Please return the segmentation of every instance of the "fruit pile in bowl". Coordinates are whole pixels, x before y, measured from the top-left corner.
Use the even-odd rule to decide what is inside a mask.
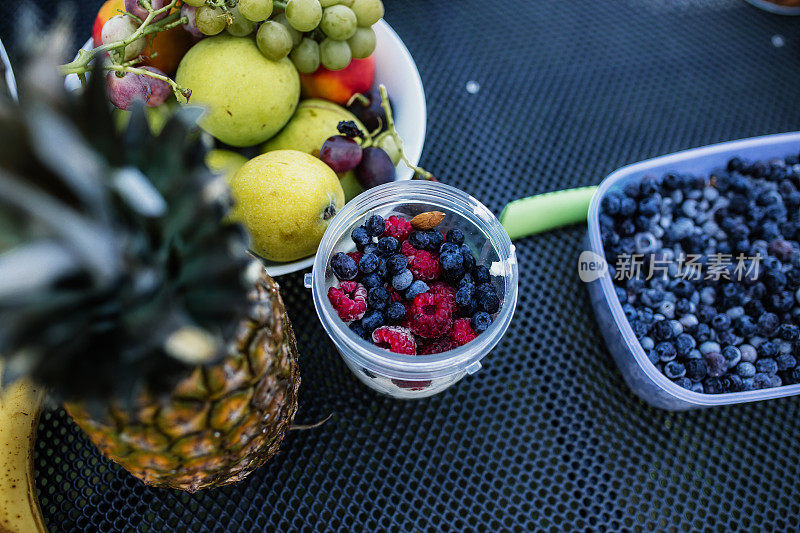
[[[179,105],[202,106],[206,110],[197,124],[217,149],[210,153],[208,165],[226,178],[238,207],[233,215],[250,230],[252,250],[263,259],[270,274],[279,275],[310,266],[319,241],[330,219],[350,200],[365,189],[392,181],[431,176],[416,166],[421,153],[426,121],[424,95],[416,67],[401,40],[382,19],[384,9],[380,0],[110,0],[99,10],[91,39],[71,63],[62,66],[68,88],[79,89],[98,62],[106,79],[109,99],[120,123],[124,124],[135,101],[148,105],[148,120],[156,133],[171,109]],[[340,133],[340,122],[354,127]]]

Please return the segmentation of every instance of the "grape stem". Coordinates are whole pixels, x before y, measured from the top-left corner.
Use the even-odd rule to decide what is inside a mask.
[[[169,77],[142,68],[130,66],[109,64],[105,67],[107,70],[148,76],[165,82],[169,84],[177,99],[184,97],[188,103],[192,91],[190,89],[182,87]]]
[[[396,129],[394,123],[393,115],[386,87],[382,83],[379,87],[381,98],[381,106],[386,114],[387,130],[389,134],[393,139],[400,153],[402,159],[408,167],[414,171],[414,178],[435,181],[433,174],[420,167],[413,164],[406,156],[404,151],[403,142]]]
[[[153,8],[150,0],[141,0],[141,4],[148,11],[148,15],[141,23],[137,30],[125,39],[104,44],[89,50],[79,50],[78,56],[74,61],[60,66],[60,71],[63,75],[76,74],[85,85],[86,74],[92,69],[91,63],[97,58],[105,54],[115,52],[116,58],[112,58],[112,62],[103,65],[103,69],[107,71],[126,72],[147,76],[167,82],[171,87],[177,98],[183,97],[188,100],[191,93],[190,89],[182,87],[170,78],[160,74],[133,66],[141,61],[141,57],[128,61],[122,61],[123,52],[126,47],[139,39],[151,36],[155,38],[155,34],[189,22],[187,17],[181,17],[180,12],[171,13],[161,20],[153,23],[154,19],[177,6],[179,0],[172,0],[166,5],[158,10]],[[141,20],[128,13],[125,14],[137,20]]]

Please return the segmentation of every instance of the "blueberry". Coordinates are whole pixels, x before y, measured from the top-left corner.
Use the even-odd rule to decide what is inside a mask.
[[[450,242],[446,242],[440,246],[439,254],[456,253],[460,253],[460,246]]]
[[[770,388],[772,382],[770,376],[767,374],[762,373],[758,373],[753,377],[755,389],[758,390],[763,389]]]
[[[365,223],[365,228],[369,235],[376,237],[380,236],[384,233],[385,229],[385,222],[383,218],[379,215],[371,215]]]
[[[723,392],[721,381],[715,377],[710,377],[703,381],[703,392],[707,394],[719,394]]]
[[[408,265],[408,259],[405,255],[401,254],[396,254],[386,259],[386,269],[388,274],[393,275],[400,273],[407,269]]]
[[[368,305],[371,309],[384,310],[390,301],[390,294],[384,287],[378,286],[369,290],[367,300]]]
[[[477,286],[476,293],[476,298],[479,306],[482,310],[492,314],[498,312],[500,307],[500,302],[493,284],[488,283]]]
[[[682,387],[682,388],[689,389],[689,391],[692,387],[692,381],[685,377],[681,377],[674,380],[674,383]]]
[[[658,213],[660,207],[660,203],[657,198],[653,196],[650,196],[640,201],[638,205],[638,210],[640,214],[646,217],[650,217]]]
[[[468,306],[473,297],[475,290],[475,286],[471,283],[464,283],[457,291],[455,295],[455,300],[458,305],[464,307]]]
[[[377,273],[371,273],[362,277],[361,282],[367,289],[370,289],[381,285],[382,281],[380,277]]]
[[[370,340],[370,337],[366,330],[360,321],[354,321],[349,324],[349,328],[357,335],[362,338],[366,340]]]
[[[463,266],[465,271],[469,272],[473,270],[476,266],[476,262],[475,257],[470,247],[466,244],[461,244],[461,251]]]
[[[721,353],[725,358],[727,362],[727,368],[732,368],[739,364],[741,360],[742,356],[741,351],[735,346],[726,346]]]
[[[705,354],[704,355],[704,359],[708,367],[708,375],[712,377],[718,377],[723,375],[727,369],[727,362],[720,352],[710,352]]]
[[[778,373],[778,365],[775,359],[769,358],[762,358],[756,361],[755,365],[757,372],[771,375]]]
[[[472,271],[473,276],[476,284],[481,285],[479,284],[489,283],[491,280],[489,269],[483,265],[477,265]]]
[[[393,288],[399,291],[403,291],[410,287],[410,286],[414,280],[413,275],[410,270],[407,269],[393,276],[391,284]]]
[[[654,351],[658,356],[660,361],[665,362],[669,361],[674,360],[677,354],[676,349],[673,343],[667,342],[661,342],[655,345]]]
[[[708,369],[707,365],[703,359],[689,359],[685,362],[686,376],[694,381],[700,381],[704,379],[708,373]]]
[[[473,328],[476,332],[481,332],[486,330],[491,325],[492,321],[491,315],[482,311],[477,313],[473,316],[471,320],[471,324]]]
[[[699,343],[707,342],[711,338],[712,330],[707,324],[699,323],[695,329],[694,336]]]
[[[739,376],[743,378],[752,378],[756,373],[756,366],[749,362],[741,361],[735,368],[735,373]]]
[[[440,231],[433,229],[425,231],[428,235],[429,245],[428,251],[437,251],[440,247],[444,241],[444,237]]]
[[[684,365],[678,362],[673,360],[666,363],[664,367],[664,374],[670,379],[675,379],[680,378],[686,375],[686,369]]]
[[[742,391],[748,391],[755,390],[755,386],[754,379],[752,378],[743,378],[742,381]]]
[[[759,357],[766,358],[771,358],[775,357],[778,353],[778,347],[773,343],[769,341],[765,341],[757,347],[757,352]]]
[[[474,296],[466,305],[461,307],[462,314],[469,316],[473,315],[480,311],[477,300]]]
[[[362,248],[373,241],[364,226],[360,226],[352,230],[351,237],[354,242],[359,249],[364,249]]]
[[[380,257],[379,262],[378,268],[376,272],[382,280],[386,280],[389,276],[386,258]]]
[[[393,302],[389,304],[386,313],[387,321],[394,324],[400,323],[405,318],[406,312],[406,308],[402,303],[398,302]]]
[[[782,380],[779,375],[774,374],[769,376],[770,378],[770,387],[778,387],[782,385],[783,384]]]
[[[389,236],[381,238],[378,242],[378,248],[381,254],[388,256],[395,253],[399,251],[400,247],[399,241],[394,237]]]
[[[731,317],[725,313],[719,313],[711,319],[711,324],[714,329],[718,331],[730,329],[732,322]]]
[[[427,292],[429,289],[428,285],[424,282],[420,280],[415,280],[417,281],[412,282],[411,286],[406,290],[405,295],[406,300],[412,300],[418,295]]]
[[[610,215],[614,215],[619,213],[622,197],[619,193],[613,191],[608,193],[602,198],[601,203],[601,208],[603,212]]]
[[[423,231],[413,231],[409,236],[409,241],[414,248],[424,250],[430,248],[430,237],[428,233]]]
[[[791,354],[781,354],[775,359],[777,364],[778,370],[782,372],[789,370],[797,366],[797,362],[795,357]]]
[[[358,268],[354,259],[342,252],[338,252],[331,258],[331,267],[336,277],[340,280],[350,280],[355,279],[358,273]]]
[[[617,286],[614,287],[614,288],[617,299],[622,303],[624,303],[628,301],[628,296],[627,292],[624,288]]]
[[[463,272],[463,259],[461,253],[445,253],[440,255],[439,259],[442,270],[446,273],[454,273]]]
[[[778,316],[773,313],[764,313],[758,318],[757,323],[759,333],[763,335],[767,335],[771,333],[779,327],[779,320]]]
[[[683,333],[678,335],[675,341],[676,352],[680,355],[685,355],[689,353],[696,345],[696,341],[692,336],[687,333]]]
[[[779,337],[787,341],[794,341],[800,339],[800,328],[792,324],[782,324],[779,328],[777,334]]]
[[[379,263],[378,257],[374,254],[370,253],[367,253],[362,255],[361,259],[358,265],[359,270],[364,274],[369,274],[377,270]]]
[[[750,316],[745,315],[738,319],[735,324],[734,328],[736,332],[740,335],[744,337],[748,337],[753,335],[756,333],[757,329],[756,323],[754,321]]]
[[[464,234],[462,230],[458,228],[452,228],[447,232],[446,237],[446,242],[455,244],[459,245],[463,244],[464,240]]]
[[[673,329],[669,321],[665,320],[661,320],[654,324],[653,329],[654,337],[659,340],[665,341],[669,340],[673,338]]]
[[[360,251],[366,254],[367,253],[371,253],[377,255],[379,252],[378,248],[376,243],[372,242],[370,242],[364,246],[360,249]]]
[[[721,384],[724,392],[738,392],[743,390],[743,382],[742,378],[737,375],[733,374],[723,376],[720,380]]]
[[[366,331],[370,333],[379,327],[385,325],[385,317],[383,312],[375,309],[371,309],[366,312],[361,321],[362,325]]]

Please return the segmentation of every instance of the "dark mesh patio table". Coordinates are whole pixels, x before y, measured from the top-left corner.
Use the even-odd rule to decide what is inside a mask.
[[[502,343],[484,360],[484,369],[436,397],[419,401],[394,401],[366,389],[350,374],[316,319],[301,273],[279,278],[299,339],[303,380],[298,422],[311,423],[333,413],[332,419],[318,429],[291,432],[280,455],[241,484],[193,495],[149,488],[103,457],[61,410],[44,414],[40,425],[36,464],[42,508],[52,531],[422,530],[798,530],[800,506],[800,398],[686,413],[653,410],[629,392],[604,346],[575,266],[586,228],[574,227],[517,241],[521,280],[518,313]],[[414,55],[426,89],[429,121],[422,163],[443,180],[469,192],[498,214],[508,200],[555,189],[595,184],[618,166],[653,156],[725,140],[800,129],[800,20],[763,13],[740,0],[511,0],[475,1],[387,0],[387,18]],[[100,0],[80,1],[75,46],[86,37]],[[3,1],[0,34],[13,50],[14,7]],[[39,0],[50,13],[55,2]]]

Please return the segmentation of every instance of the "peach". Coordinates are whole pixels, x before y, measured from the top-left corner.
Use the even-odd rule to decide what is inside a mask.
[[[322,98],[345,106],[354,93],[365,93],[371,88],[374,82],[375,72],[374,56],[363,59],[353,59],[348,67],[336,71],[332,71],[322,67],[312,74],[301,74],[300,78],[304,96],[308,98]]]

